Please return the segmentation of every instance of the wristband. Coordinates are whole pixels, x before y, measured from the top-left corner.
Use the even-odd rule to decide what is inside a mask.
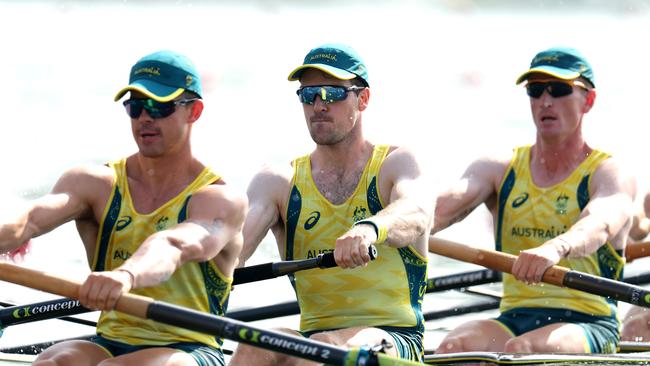
[[[116,271],[120,271],[125,272],[130,276],[131,280],[131,287],[134,288],[135,288],[135,275],[129,270],[125,268],[118,268],[114,270]]]
[[[380,244],[384,243],[387,239],[387,235],[388,235],[386,227],[382,225],[378,225],[374,220],[370,219],[363,219],[356,222],[355,222],[353,226],[356,226],[362,224],[371,225],[374,229],[377,236],[377,238],[375,242],[376,244]]]

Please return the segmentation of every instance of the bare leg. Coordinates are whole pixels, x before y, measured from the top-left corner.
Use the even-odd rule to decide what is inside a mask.
[[[557,352],[580,353],[589,352],[589,346],[583,328],[575,324],[567,323],[554,323],[532,331],[523,334],[508,341],[505,346],[504,352],[513,353]]]
[[[103,348],[91,342],[78,340],[59,343],[52,346],[43,351],[37,358],[32,365],[39,366],[96,366],[102,361],[111,357]]]
[[[460,326],[450,332],[443,340],[436,351],[438,354],[447,353],[481,351],[502,352],[507,341],[513,337],[511,333],[498,322],[491,320],[479,320],[477,321],[471,321]]]

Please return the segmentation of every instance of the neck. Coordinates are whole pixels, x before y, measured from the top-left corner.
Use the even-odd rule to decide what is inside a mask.
[[[187,151],[160,157],[147,157],[139,153],[132,155],[127,161],[128,172],[130,177],[136,179],[152,189],[164,189],[181,181],[185,181],[190,178],[194,178],[202,166],[196,159],[192,157],[191,152]]]
[[[356,169],[361,162],[365,165],[373,149],[373,145],[367,140],[351,143],[344,141],[334,145],[318,145],[316,149],[311,156],[312,170],[329,171],[336,171],[343,172]]]
[[[551,143],[539,141],[531,148],[531,166],[536,182],[541,185],[554,184],[566,178],[588,157],[592,150],[582,138],[555,143]]]

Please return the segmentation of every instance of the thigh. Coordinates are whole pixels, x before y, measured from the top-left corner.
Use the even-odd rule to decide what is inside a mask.
[[[197,361],[189,354],[180,350],[166,347],[154,347],[140,350],[119,356],[106,360],[99,365],[102,366],[181,366],[198,366]]]
[[[481,351],[498,352],[502,352],[507,341],[514,337],[513,333],[501,323],[492,319],[486,319],[467,322],[449,332],[440,344],[435,353],[447,353]]]
[[[58,365],[93,366],[97,365],[102,361],[111,357],[110,353],[105,349],[89,341],[76,340],[58,343],[46,349],[38,356],[33,365]]]
[[[577,324],[569,323],[554,323],[525,333],[509,341],[504,351],[516,353],[551,352],[588,353],[590,349],[589,341],[583,327]]]

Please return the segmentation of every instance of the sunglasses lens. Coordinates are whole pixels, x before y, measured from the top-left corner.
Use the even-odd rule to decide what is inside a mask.
[[[558,81],[552,81],[548,82],[534,82],[526,84],[527,95],[533,98],[540,98],[544,91],[548,91],[551,96],[555,98],[561,97],[569,95],[573,92],[573,86],[570,84]]]
[[[573,86],[569,84],[561,82],[548,82],[549,88],[548,87],[549,92],[554,98],[561,97],[571,94],[573,91]]]
[[[146,110],[150,117],[156,119],[168,117],[175,112],[175,106],[173,102],[167,102],[163,103],[155,101],[151,99],[130,99],[123,102],[129,116],[134,119],[139,118],[143,110]]]
[[[539,98],[543,93],[546,88],[546,84],[544,83],[530,83],[526,85],[527,95],[533,98]]]
[[[309,87],[303,87],[297,91],[300,101],[305,104],[313,104],[316,96],[319,96],[324,103],[327,104],[343,100],[347,97],[347,91],[345,87],[331,86],[311,86]]]
[[[132,99],[128,99],[123,102],[123,104],[129,117],[134,119],[139,118],[142,112],[144,104],[142,100]]]

